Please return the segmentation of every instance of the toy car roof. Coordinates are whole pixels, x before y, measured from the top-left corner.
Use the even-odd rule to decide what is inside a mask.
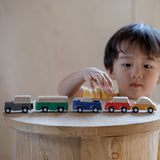
[[[37,101],[38,102],[68,102],[68,97],[66,96],[38,96]]]
[[[29,95],[16,95],[14,98],[14,103],[30,103],[31,101],[31,96]]]
[[[154,105],[153,101],[147,97],[143,96],[139,98],[138,99],[136,103],[137,104],[143,104],[152,105],[150,104]]]
[[[129,101],[128,97],[113,97],[113,98],[111,102],[124,103],[129,103]]]
[[[92,98],[88,96],[84,96],[86,97],[76,97],[73,99],[74,101],[79,100],[81,102],[92,102]]]

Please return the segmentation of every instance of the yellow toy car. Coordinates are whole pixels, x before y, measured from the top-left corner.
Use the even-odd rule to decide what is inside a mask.
[[[136,101],[136,102],[132,104],[131,109],[131,111],[132,109],[134,113],[138,113],[140,109],[141,110],[146,110],[149,112],[147,113],[152,113],[157,110],[156,107],[152,101],[152,100],[147,97],[143,97],[145,96],[141,97]]]

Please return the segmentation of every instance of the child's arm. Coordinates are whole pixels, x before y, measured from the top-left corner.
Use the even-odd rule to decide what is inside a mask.
[[[61,95],[65,95],[71,97],[81,97],[82,95],[82,84],[86,81],[93,90],[94,88],[94,82],[99,86],[104,89],[107,93],[112,94],[113,92],[110,87],[114,86],[113,85],[111,78],[104,72],[96,68],[90,67],[91,68],[86,68],[79,71],[73,73],[61,81],[59,85],[58,86],[58,93]]]

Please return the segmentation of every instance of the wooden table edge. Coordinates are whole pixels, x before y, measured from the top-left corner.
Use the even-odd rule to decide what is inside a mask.
[[[74,137],[93,136],[122,136],[134,134],[147,132],[155,130],[159,130],[160,126],[160,119],[155,120],[147,122],[141,123],[132,124],[126,125],[106,126],[61,126],[53,126],[37,124],[33,124],[19,121],[14,120],[7,117],[3,114],[2,119],[3,123],[9,127],[15,130],[27,133],[45,135],[64,136],[70,137]]]

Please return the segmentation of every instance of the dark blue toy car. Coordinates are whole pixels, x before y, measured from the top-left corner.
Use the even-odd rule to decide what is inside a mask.
[[[82,98],[77,98],[73,99],[73,110],[77,110],[77,112],[82,113],[84,109],[85,110],[91,110],[95,113],[96,113],[100,110],[102,110],[101,103],[101,101],[97,100],[92,100],[92,98],[90,97],[80,97]]]

